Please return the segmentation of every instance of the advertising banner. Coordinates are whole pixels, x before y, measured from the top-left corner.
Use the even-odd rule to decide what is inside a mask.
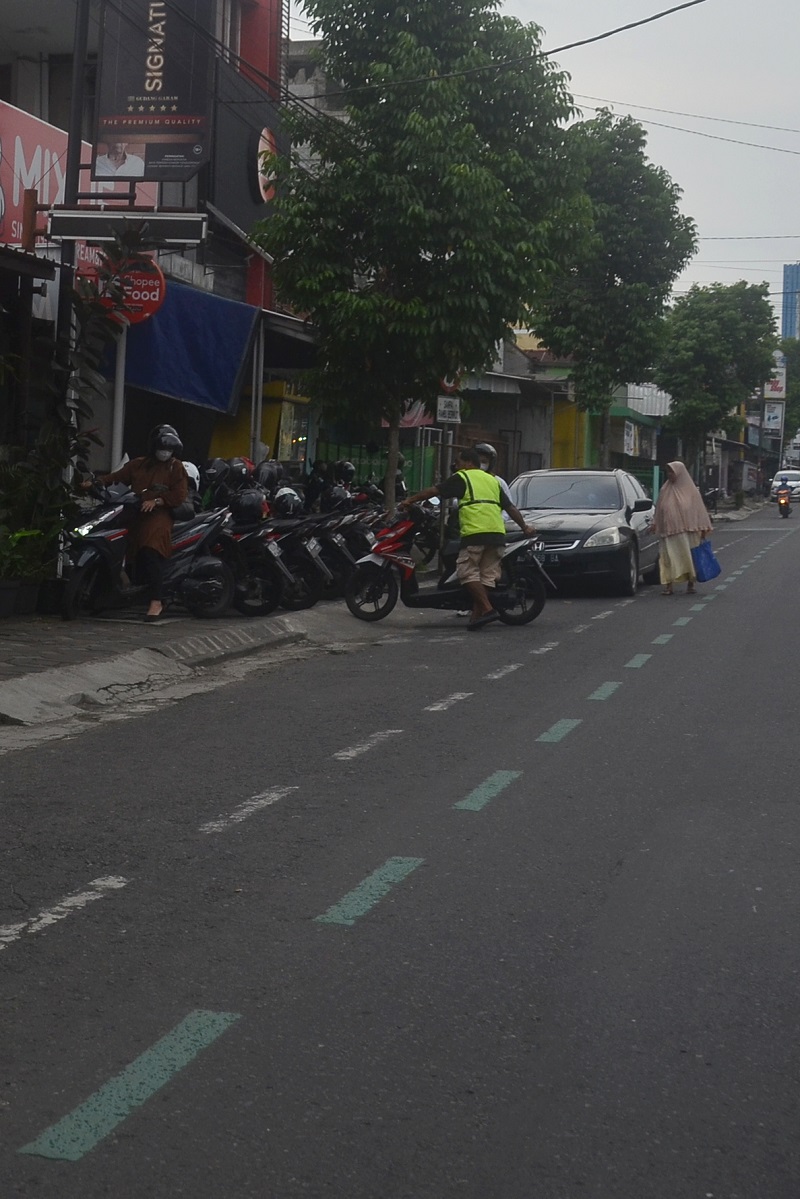
[[[210,159],[211,39],[213,0],[125,0],[125,4],[105,4],[100,49],[96,139],[92,173],[94,179],[133,178],[151,181],[187,181]]]
[[[783,432],[785,402],[781,401],[767,401],[764,405],[764,430],[765,434],[775,437],[781,437]]]
[[[51,206],[63,204],[68,136],[66,132],[4,102],[0,102],[0,244],[15,246],[22,242],[24,189],[37,188],[39,202]],[[90,185],[89,177],[90,145],[84,142],[82,146],[82,161],[86,167],[81,171],[80,188],[82,192],[95,191],[98,202],[117,193],[127,194],[131,179],[108,179]],[[149,205],[156,203],[156,188],[149,186],[138,188],[138,204]]]

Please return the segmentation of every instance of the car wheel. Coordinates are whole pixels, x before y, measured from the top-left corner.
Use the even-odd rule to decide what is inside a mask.
[[[637,590],[639,578],[639,570],[638,551],[635,545],[631,544],[628,550],[626,564],[627,568],[624,574],[620,575],[618,587],[620,594],[627,596],[634,596]]]

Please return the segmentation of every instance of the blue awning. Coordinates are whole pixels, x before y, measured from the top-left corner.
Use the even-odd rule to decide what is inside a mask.
[[[236,411],[253,337],[260,314],[260,309],[168,280],[164,304],[153,317],[129,328],[126,367],[126,383],[130,386],[225,413]]]

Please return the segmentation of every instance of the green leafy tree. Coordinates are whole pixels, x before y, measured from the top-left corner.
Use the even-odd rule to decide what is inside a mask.
[[[569,144],[585,175],[584,187],[591,206],[592,224],[565,271],[553,277],[536,298],[533,329],[551,351],[572,358],[571,374],[580,407],[603,416],[601,436],[601,465],[608,467],[608,411],[615,387],[647,378],[657,349],[661,320],[673,283],[695,250],[695,227],[693,221],[679,212],[680,190],[664,170],[648,160],[645,153],[646,133],[633,119],[602,111],[595,119],[572,126]]]
[[[655,373],[657,383],[672,396],[671,412],[666,424],[683,439],[687,461],[694,462],[703,450],[707,436],[735,418],[735,410],[772,375],[777,338],[774,312],[768,297],[769,284],[751,284],[741,281],[730,285],[716,284],[706,287],[694,285],[686,296],[678,299],[665,320],[661,350]]]
[[[389,495],[395,470],[398,423],[406,401],[434,401],[441,378],[486,367],[509,328],[528,317],[528,301],[540,283],[562,261],[584,213],[564,125],[573,111],[564,78],[540,52],[540,29],[497,14],[494,0],[414,0],[413,4],[368,0],[308,0],[305,9],[315,33],[321,36],[320,62],[329,80],[341,80],[345,91],[347,124],[298,113],[287,115],[297,150],[289,159],[270,158],[278,189],[272,214],[257,230],[256,239],[275,259],[274,273],[281,296],[312,321],[318,334],[319,365],[309,381],[312,393],[340,415],[355,417],[374,430],[382,418],[391,427],[386,478]],[[483,69],[510,58],[524,60],[508,68]]]
[[[793,338],[785,338],[780,343],[779,348],[786,358],[787,376],[787,396],[785,422],[785,436],[787,441],[793,439],[800,426],[800,340]]]

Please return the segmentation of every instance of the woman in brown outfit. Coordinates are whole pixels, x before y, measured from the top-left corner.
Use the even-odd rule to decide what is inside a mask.
[[[106,485],[119,482],[128,485],[142,500],[139,511],[130,526],[129,552],[141,577],[147,583],[149,604],[145,620],[149,622],[158,621],[163,609],[162,599],[164,563],[171,553],[171,538],[174,510],[188,498],[188,477],[179,456],[184,448],[174,428],[168,425],[156,426],[150,435],[148,455],[131,460],[118,470],[99,477],[98,481]],[[86,489],[92,485],[90,481],[81,485]]]

